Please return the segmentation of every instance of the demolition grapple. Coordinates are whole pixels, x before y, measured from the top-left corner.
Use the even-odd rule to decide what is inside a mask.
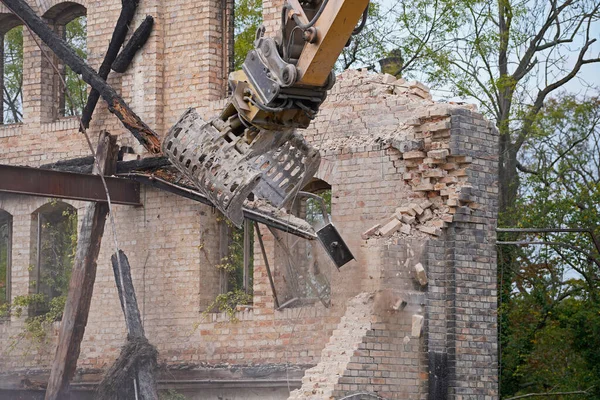
[[[230,73],[229,82],[231,94],[226,107],[217,118],[205,122],[193,109],[187,110],[169,132],[163,143],[163,151],[174,165],[238,227],[243,221],[242,204],[252,193],[255,198],[264,199],[277,207],[285,207],[316,173],[320,162],[319,152],[296,132],[297,128],[306,128],[315,117],[335,79],[332,70],[339,55],[352,36],[361,30],[366,20],[369,0],[322,0],[302,2],[287,0],[282,10],[280,30],[275,38],[266,38],[264,26],[257,30],[253,49],[248,53],[241,70]]]

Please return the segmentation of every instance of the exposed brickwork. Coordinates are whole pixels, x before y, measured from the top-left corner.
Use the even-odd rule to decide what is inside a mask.
[[[332,219],[357,259],[338,271],[315,244],[296,243],[297,263],[309,249],[331,287],[331,306],[327,309],[319,302],[276,311],[258,241],[254,250],[254,306],[237,313],[239,322],[230,322],[224,314],[200,315],[219,292],[219,222],[214,209],[152,188],[142,188],[143,208],[114,206],[118,243],[128,255],[148,337],[159,349],[161,360],[172,369],[236,370],[239,366],[291,365],[296,373],[313,365],[296,397],[316,396],[311,385],[323,379],[320,396],[340,397],[359,391],[376,392],[387,398],[426,399],[428,394],[428,352],[448,355],[450,398],[497,398],[496,294],[495,290],[496,138],[493,128],[477,113],[463,107],[432,102],[426,86],[360,71],[346,71],[339,78],[316,120],[303,134],[322,151],[322,164],[316,176],[332,185]],[[190,1],[149,0],[141,2],[136,23],[149,13],[157,19],[152,36],[127,73],[111,75],[110,81],[142,118],[162,134],[187,107],[196,107],[206,119],[218,113],[224,104],[224,72],[221,1]],[[37,166],[51,161],[81,156],[89,152],[73,118],[56,119],[49,111],[42,84],[42,54],[26,31],[25,42],[24,124],[0,126],[0,163]],[[112,363],[125,339],[125,329],[111,270],[112,237],[108,226],[99,259],[97,280],[78,367],[89,372]],[[31,281],[33,213],[48,200],[0,194],[0,207],[13,215],[12,297],[28,293]],[[58,324],[49,333],[49,343],[35,348],[27,339],[11,345],[24,326],[24,317],[0,322],[0,373],[47,369],[51,362]],[[120,1],[87,0],[89,61],[95,68],[100,64],[120,8]],[[102,103],[98,105],[90,132],[94,140],[101,128],[119,135],[120,145],[138,146]],[[261,226],[269,262],[279,288],[285,288],[286,259],[266,228]],[[279,17],[279,1],[264,2],[268,31],[274,31]],[[413,316],[425,317],[420,337],[412,335]],[[384,238],[376,233],[394,218],[397,229]],[[50,10],[57,1],[30,2],[39,10]],[[416,264],[421,263],[428,282],[419,282]],[[339,360],[338,371],[323,367]],[[70,202],[83,213],[83,202]],[[356,304],[357,294],[370,301]],[[283,236],[289,245],[297,239]]]

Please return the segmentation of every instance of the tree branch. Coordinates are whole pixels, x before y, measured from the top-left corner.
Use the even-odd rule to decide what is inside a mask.
[[[513,400],[531,397],[553,396],[568,395],[583,395],[588,394],[588,393],[590,389],[586,389],[588,390],[583,390],[567,392],[559,392],[537,393],[533,393],[507,398],[504,400]]]
[[[539,175],[540,173],[539,171],[533,170],[523,165],[522,165],[518,160],[516,165],[518,170],[520,170],[520,171],[528,174]]]

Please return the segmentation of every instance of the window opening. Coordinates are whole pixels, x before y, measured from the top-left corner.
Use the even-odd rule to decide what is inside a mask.
[[[12,216],[8,213],[0,209],[0,310],[10,302],[11,272],[12,228]]]
[[[64,78],[69,95],[65,94],[64,86],[60,82],[60,115],[67,117],[81,115],[87,101],[87,85],[80,76],[73,71],[70,67],[64,65]],[[85,15],[76,18],[65,24],[64,27],[59,27],[66,43],[85,61],[87,60],[87,18]]]
[[[311,198],[307,198],[304,203],[304,210],[299,210],[300,214],[305,214],[305,220],[314,226],[318,226],[323,224],[326,222],[324,220],[320,202],[315,199]],[[324,200],[325,204],[326,212],[331,220],[331,188],[314,193],[320,196]]]
[[[2,37],[2,62],[1,87],[3,99],[1,105],[2,109],[0,113],[1,123],[6,124],[21,123],[23,118],[23,26],[16,26],[5,33]]]
[[[235,319],[235,312],[238,305],[251,305],[253,292],[253,274],[254,256],[253,251],[254,237],[253,232],[254,226],[252,221],[246,219],[240,229],[236,227],[223,216],[220,222],[220,239],[221,247],[220,251],[221,261],[217,266],[220,271],[220,292],[215,299],[207,308],[205,313],[215,311],[226,312],[230,318]]]
[[[331,289],[329,281],[329,274],[331,269],[327,267],[331,262],[326,254],[317,242],[299,238],[282,232],[271,231],[275,238],[275,263],[274,271],[276,288],[281,306],[280,308],[300,306],[320,302],[327,307],[330,303]],[[290,210],[294,215],[307,221],[316,229],[320,229],[325,223],[320,202],[314,199],[299,195]],[[316,194],[324,199],[327,213],[331,216],[331,186],[322,180],[314,179],[302,191]]]
[[[74,260],[77,238],[77,214],[76,209],[69,205],[64,203],[55,202],[43,207],[37,214],[37,262],[35,286],[37,294],[41,295],[35,311],[36,315],[47,312],[53,306],[65,303],[69,282]]]
[[[253,266],[254,256],[253,252],[254,238],[253,232],[254,226],[251,220],[245,219],[241,229],[231,225],[229,221],[224,221],[228,228],[228,232],[226,238],[228,244],[226,256],[222,257],[220,268],[226,273],[226,284],[224,287],[224,292],[243,292],[251,296],[252,292],[253,276]]]

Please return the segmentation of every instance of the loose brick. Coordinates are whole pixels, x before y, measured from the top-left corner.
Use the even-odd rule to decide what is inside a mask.
[[[392,235],[394,233],[399,230],[402,224],[402,222],[395,218],[394,218],[379,229],[380,234],[385,237]]]
[[[449,151],[446,149],[441,149],[439,150],[432,150],[428,152],[427,153],[427,157],[429,157],[433,159],[436,159],[445,160],[448,155],[449,155]]]
[[[424,317],[420,315],[413,315],[412,317],[412,321],[411,336],[415,338],[419,338],[421,335],[424,319]]]
[[[441,229],[437,228],[438,227],[420,225],[420,226],[417,227],[419,230],[423,232],[434,236],[438,236],[442,234]]]
[[[401,233],[403,233],[407,235],[410,235],[411,231],[411,226],[408,224],[402,224],[401,228],[400,229]]]
[[[415,223],[415,218],[414,216],[406,215],[402,215],[402,219],[401,219],[403,223],[410,225]]]
[[[408,160],[418,159],[422,159],[426,157],[426,154],[422,151],[414,150],[416,151],[409,151],[403,154],[403,159]]]
[[[415,203],[412,203],[408,206],[413,209],[416,214],[419,215],[423,214],[424,210],[419,205]]]
[[[376,224],[367,230],[362,233],[361,236],[362,239],[365,240],[374,235],[375,235],[381,226],[381,224]]]
[[[417,280],[421,286],[425,286],[428,282],[427,275],[423,266],[421,263],[417,263],[414,267],[415,275]]]

